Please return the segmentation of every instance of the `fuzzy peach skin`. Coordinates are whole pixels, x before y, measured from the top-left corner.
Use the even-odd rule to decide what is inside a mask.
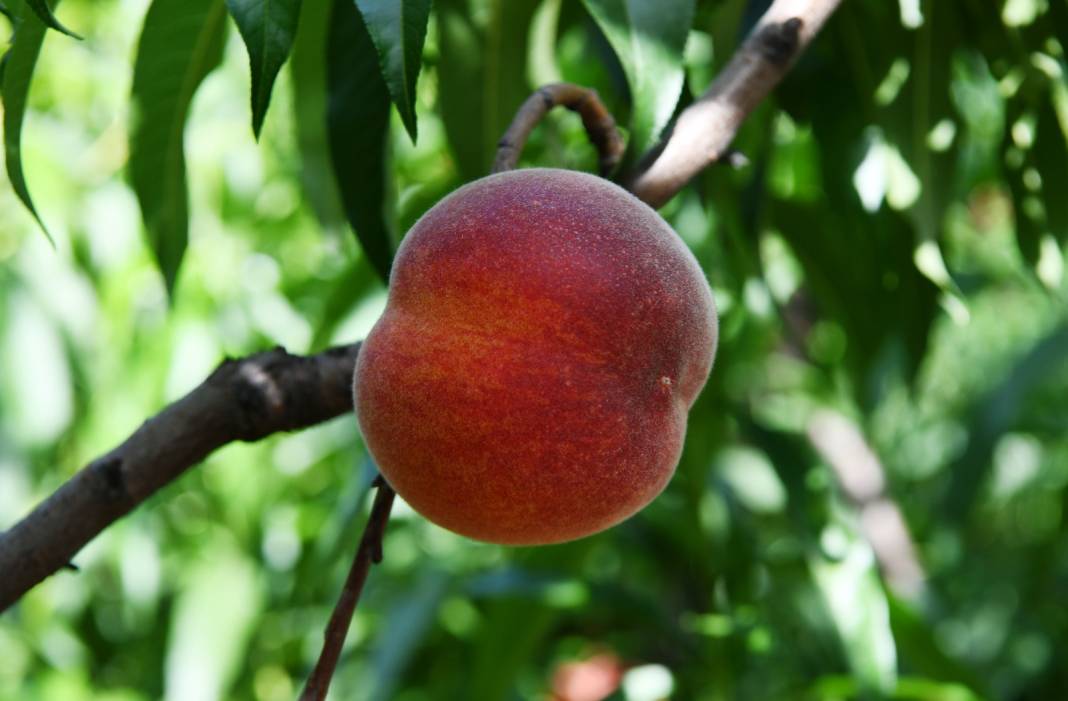
[[[397,251],[386,310],[360,349],[354,379],[356,413],[366,444],[388,483],[418,512],[442,527],[478,540],[515,545],[548,544],[579,538],[612,526],[637,512],[663,490],[676,468],[683,445],[687,414],[710,373],[717,339],[717,317],[710,289],[695,259],[676,234],[652,209],[615,184],[585,173],[553,169],[526,169],[493,175],[474,182],[445,197],[416,223]]]

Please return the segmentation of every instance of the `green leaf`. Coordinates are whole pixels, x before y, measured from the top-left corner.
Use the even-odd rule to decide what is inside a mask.
[[[76,39],[81,39],[82,37],[68,29],[56,19],[46,0],[25,0],[26,5],[30,7],[36,15],[46,27],[53,29]],[[59,4],[57,0],[54,4]]]
[[[391,606],[387,614],[391,624],[378,639],[373,657],[376,682],[371,701],[386,701],[395,697],[406,668],[431,629],[442,600],[448,592],[450,583],[448,574],[427,566],[413,590],[408,591]]]
[[[938,289],[913,263],[920,220],[886,205],[871,213],[863,207],[854,179],[872,134],[870,116],[855,105],[868,103],[893,61],[897,33],[902,33],[894,7],[879,4],[871,10],[881,30],[864,42],[875,66],[861,83],[851,69],[866,55],[843,36],[832,32],[795,69],[798,82],[785,81],[775,99],[793,119],[774,126],[777,132],[802,129],[783,141],[811,140],[814,149],[810,165],[821,198],[813,202],[782,198],[781,186],[775,185],[772,204],[752,203],[761,218],[755,225],[779,230],[804,269],[805,288],[820,309],[822,318],[840,324],[849,341],[843,360],[854,376],[862,405],[875,401],[886,384],[875,380],[903,369],[909,374],[916,373],[925,354],[931,326],[938,313]],[[879,113],[889,141],[910,149],[914,136],[927,136],[893,108],[893,114]],[[727,176],[712,169],[707,177],[726,180]],[[841,236],[844,231],[863,232],[862,236]],[[788,156],[775,144],[776,158]],[[861,11],[847,4],[845,14]],[[912,96],[903,89],[899,101]],[[762,218],[771,211],[771,222]],[[739,233],[753,230],[741,227]]]
[[[1000,438],[1013,427],[1024,408],[1028,398],[1037,391],[1063,368],[1068,367],[1068,324],[1062,323],[1037,341],[1024,353],[996,387],[972,404],[968,421],[968,442],[954,464],[947,470],[950,480],[943,503],[938,513],[951,523],[961,523],[971,514],[994,462],[993,455]]]
[[[132,97],[135,108],[135,118],[130,141],[130,178],[139,202],[149,241],[165,279],[168,291],[172,293],[188,239],[188,199],[183,134],[190,103],[200,83],[221,61],[225,36],[225,7],[222,0],[154,0],[148,11],[140,37],[134,71]]]
[[[355,0],[378,54],[383,77],[412,141],[416,142],[417,132],[415,107],[416,97],[416,85],[420,67],[430,10],[430,0]]]
[[[326,47],[332,2],[303,2],[289,67],[292,79],[291,83],[295,126],[297,131],[297,144],[301,159],[299,174],[305,196],[323,229],[332,232],[340,232],[345,225],[345,218],[332,168],[326,131],[327,96],[326,91]]]
[[[28,6],[24,6],[16,22],[16,28],[11,48],[3,58],[0,91],[3,107],[5,165],[13,190],[38,223],[50,242],[54,242],[35,207],[24,176],[21,149],[21,132],[26,109],[31,80],[46,30],[46,26],[35,17],[28,14]]]
[[[822,594],[828,610],[840,636],[855,679],[867,690],[885,693],[895,686],[897,656],[895,643],[891,628],[889,607],[886,596],[877,576],[874,558],[869,547],[854,534],[843,530],[845,548],[841,558],[836,561],[823,558],[813,559],[810,565],[814,581]]]
[[[946,682],[956,682],[980,698],[990,698],[977,674],[955,658],[944,651],[932,629],[934,622],[925,619],[915,604],[887,595],[892,632],[902,659],[902,667],[910,668],[924,675]],[[963,691],[959,696],[960,701],[968,701],[974,697]],[[902,678],[899,682],[899,689],[908,682]],[[922,698],[945,698],[937,696],[927,696]],[[958,698],[950,695],[949,700]]]
[[[1065,195],[1068,191],[1068,135],[1062,129],[1051,98],[1043,102],[1038,115],[1033,153],[1035,164],[1041,176],[1041,189],[1046,218],[1046,227],[1059,242],[1068,241],[1068,199]]]
[[[386,149],[388,145],[389,93],[379,71],[376,51],[362,19],[352,1],[340,0],[334,4],[327,46],[327,84],[328,96],[327,127],[334,170],[346,214],[367,256],[383,280],[388,280],[393,256],[393,247],[384,209],[386,198]]]
[[[666,0],[654,3],[637,0],[584,0],[585,5],[617,54],[626,74],[632,97],[633,108],[629,149],[631,157],[639,155],[655,144],[662,130],[671,118],[680,95],[684,78],[683,52],[694,14],[694,0]]]
[[[255,137],[259,137],[277,74],[289,55],[295,37],[301,6],[300,0],[226,0],[227,6],[236,23],[249,54],[251,77],[251,94],[252,124]]]
[[[537,0],[492,0],[484,12],[475,12],[471,0],[439,0],[436,4],[440,51],[438,70],[441,113],[447,135],[463,180],[472,180],[486,175],[494,157],[497,144],[519,107],[531,92],[526,76],[528,29],[538,4]]]

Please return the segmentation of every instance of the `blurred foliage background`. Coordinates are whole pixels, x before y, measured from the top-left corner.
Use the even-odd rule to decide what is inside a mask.
[[[704,265],[720,308],[722,336],[715,371],[693,412],[683,462],[667,491],[642,513],[608,532],[568,545],[516,550],[471,542],[434,527],[400,504],[356,618],[333,690],[336,699],[923,699],[1056,699],[1068,694],[1068,325],[1064,269],[1068,221],[1068,5],[1062,0],[848,0],[772,98],[747,121],[736,143],[750,165],[711,168],[661,210]],[[65,0],[56,16],[84,39],[45,32],[21,132],[21,162],[51,246],[6,180],[0,183],[0,527],[11,525],[89,459],[117,444],[144,419],[200,382],[224,356],[240,356],[278,344],[302,353],[361,338],[382,310],[386,292],[377,274],[401,234],[442,195],[487,171],[494,145],[521,101],[536,85],[563,79],[596,88],[630,134],[632,159],[724,66],[766,1],[435,0],[415,90],[383,83],[350,34],[361,20],[349,0],[280,3],[301,12],[292,56],[279,74],[258,142],[251,127],[249,55],[221,0]],[[225,448],[98,538],[75,559],[81,570],[54,575],[0,618],[0,700],[292,699],[318,654],[322,631],[362,529],[373,468],[349,417],[305,432]],[[869,526],[812,439],[814,420],[830,410],[860,428],[884,472],[886,498],[902,509],[923,574],[911,587],[894,586],[878,569]],[[576,116],[556,110],[534,133],[521,163],[593,170],[597,161]],[[21,30],[38,21],[21,2],[7,2]],[[3,91],[10,134],[12,61],[9,54]],[[263,120],[263,74],[251,100]],[[188,248],[180,216],[188,182]]]

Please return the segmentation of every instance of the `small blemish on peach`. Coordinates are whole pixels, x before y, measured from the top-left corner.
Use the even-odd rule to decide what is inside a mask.
[[[673,383],[669,376],[661,376],[660,381],[661,385],[666,389],[670,389]]]

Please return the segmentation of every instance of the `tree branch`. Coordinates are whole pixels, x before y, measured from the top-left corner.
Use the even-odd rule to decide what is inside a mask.
[[[756,106],[779,82],[842,0],[775,0],[724,69],[700,98],[680,114],[674,126],[661,143],[642,159],[638,171],[627,178],[626,185],[635,195],[655,208],[661,207],[701,171],[727,154],[730,144],[744,121]]]
[[[530,133],[553,107],[562,106],[579,114],[590,140],[597,149],[600,156],[600,171],[603,176],[610,174],[616,167],[625,150],[625,145],[613,118],[601,101],[596,91],[567,83],[545,85],[535,91],[522,105],[500,141],[492,171],[496,173],[514,169]]]
[[[383,557],[382,544],[385,529],[396,493],[380,475],[375,482],[378,490],[370,516],[342,591],[331,617],[324,635],[324,644],[316,665],[308,679],[299,701],[321,701],[325,699],[354,613],[372,564],[380,563]]]
[[[307,428],[352,410],[352,377],[359,344],[334,348],[310,357],[293,356],[280,347],[239,360],[226,360],[201,385],[138,428],[123,444],[84,467],[14,527],[0,534],[0,609],[5,610],[36,584],[70,563],[72,557],[101,531],[218,448],[235,440],[255,441],[277,432]]]
[[[899,507],[886,493],[886,478],[883,466],[856,424],[838,412],[824,409],[816,412],[809,421],[806,432],[810,442],[831,469],[841,490],[858,514],[861,532],[870,545],[887,583],[900,596],[913,601],[923,592],[926,575],[907,525]]]

